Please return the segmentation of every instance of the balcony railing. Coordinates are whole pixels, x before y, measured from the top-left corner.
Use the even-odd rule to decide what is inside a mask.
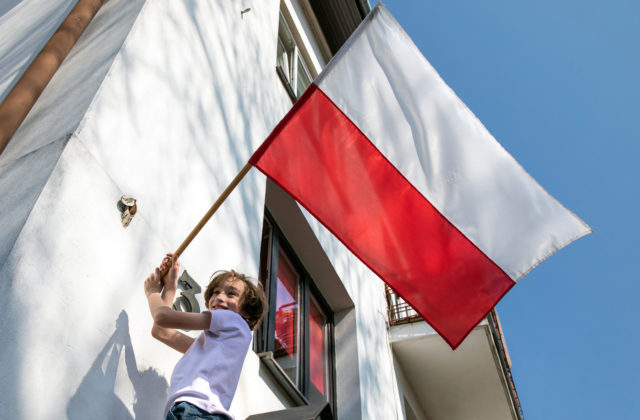
[[[498,358],[505,374],[506,379],[508,383],[509,392],[517,412],[518,418],[520,420],[524,418],[523,412],[512,375],[510,367],[511,367],[511,362],[507,350],[497,313],[493,308],[487,316],[488,323],[500,357]]]
[[[391,326],[396,325],[423,321],[422,317],[407,303],[390,288],[389,286],[385,285],[386,295],[388,307],[388,317]]]

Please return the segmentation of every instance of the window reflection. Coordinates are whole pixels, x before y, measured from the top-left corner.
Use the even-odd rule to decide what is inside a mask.
[[[298,371],[299,357],[298,346],[299,328],[298,324],[299,314],[299,276],[293,268],[284,253],[279,251],[276,296],[275,330],[274,351],[274,356],[278,363],[283,369],[294,383],[298,384]]]
[[[269,302],[269,314],[258,334],[256,352],[271,352],[277,365],[309,402],[315,404],[333,400],[334,392],[332,336],[333,316],[329,307],[315,286],[311,278],[290,248],[284,241],[281,232],[267,215],[263,228],[260,269],[261,276]]]
[[[322,394],[324,400],[328,400],[326,389],[328,369],[327,362],[327,347],[326,332],[327,318],[320,308],[314,297],[311,295],[309,311],[309,351],[310,367],[309,365],[310,380],[314,393],[318,393]]]

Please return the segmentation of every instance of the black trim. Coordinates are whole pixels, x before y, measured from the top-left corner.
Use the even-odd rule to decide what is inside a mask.
[[[302,379],[301,383],[303,392],[309,398],[310,388],[310,376],[307,369],[310,362],[310,345],[307,344],[307,340],[305,340],[301,354],[301,367],[303,365],[305,374],[301,375]],[[309,316],[310,312],[309,287],[302,287],[302,312],[302,326],[301,331],[308,332],[309,330]],[[304,280],[305,286],[308,286],[310,279],[306,273],[304,273]]]
[[[308,405],[311,391],[311,382],[309,374],[310,347],[308,337],[310,308],[310,296],[312,295],[320,309],[326,317],[327,323],[325,331],[326,337],[328,370],[326,379],[329,390],[328,394],[322,397],[328,399],[333,419],[336,413],[336,388],[334,322],[334,315],[326,301],[316,286],[284,235],[269,212],[265,207],[265,228],[263,228],[263,239],[266,235],[265,229],[270,229],[268,242],[263,241],[263,245],[269,246],[270,250],[266,253],[261,251],[261,255],[269,258],[269,264],[260,263],[261,270],[260,277],[264,284],[270,304],[270,308],[267,318],[258,332],[260,339],[256,340],[257,344],[254,349],[264,363],[288,394],[287,387],[294,386],[303,395]],[[277,269],[280,250],[285,254],[300,277],[299,282],[300,291],[299,302],[300,307],[299,314],[301,318],[297,333],[299,342],[297,375],[295,383],[278,364],[273,356],[275,336],[275,303],[270,301],[277,291]],[[319,400],[310,402],[317,404]]]
[[[274,358],[272,350],[258,354],[261,360],[290,399],[295,403],[299,405],[309,405],[309,401],[291,380],[284,370],[282,369]]]
[[[270,261],[268,265],[271,268],[268,273],[269,277],[268,281],[269,287],[267,297],[275,295],[277,290],[277,283],[275,280],[277,276],[277,265],[279,249],[279,245],[278,241],[274,239],[274,226],[271,222],[271,234],[269,246],[270,250]],[[266,340],[266,350],[273,352],[275,335],[274,331],[275,325],[275,311],[270,310],[268,316],[267,333],[265,338]]]

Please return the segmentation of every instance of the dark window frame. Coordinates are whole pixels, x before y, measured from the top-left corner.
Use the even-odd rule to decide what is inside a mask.
[[[260,259],[260,271],[259,275],[269,302],[269,310],[261,326],[256,333],[256,337],[254,341],[254,352],[259,353],[273,352],[275,339],[275,297],[277,282],[278,255],[281,248],[300,276],[300,317],[302,321],[299,332],[300,344],[298,377],[294,384],[305,398],[312,404],[319,402],[311,399],[310,355],[309,332],[310,298],[311,294],[327,319],[327,324],[325,328],[327,343],[327,384],[329,388],[327,398],[332,410],[335,414],[336,389],[334,319],[333,312],[282,232],[266,207],[261,242]],[[298,388],[296,383],[301,384]]]

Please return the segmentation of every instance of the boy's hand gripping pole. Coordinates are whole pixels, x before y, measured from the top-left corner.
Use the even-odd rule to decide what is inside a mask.
[[[252,166],[250,163],[246,163],[240,171],[221,194],[207,212],[180,245],[173,254],[173,256],[170,262],[162,272],[162,277],[166,274],[170,267],[173,266],[173,261],[178,258],[186,248],[210,219],[226,199],[247,173],[248,173]]]

